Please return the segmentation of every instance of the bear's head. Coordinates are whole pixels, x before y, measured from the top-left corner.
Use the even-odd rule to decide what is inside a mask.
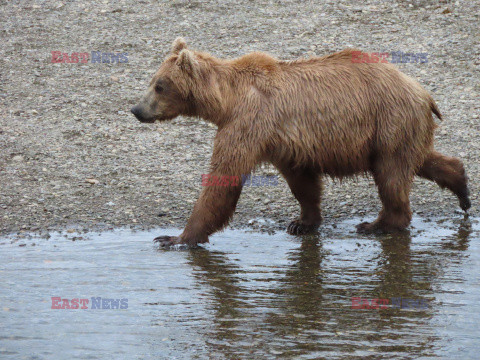
[[[185,41],[181,38],[177,38],[173,43],[171,51],[153,77],[147,91],[138,104],[130,110],[140,122],[153,123],[156,119],[161,121],[172,119],[180,115],[191,116],[201,116],[197,105],[202,102],[213,102],[207,99],[213,88],[217,88],[212,81],[211,66],[208,66],[210,61],[213,59],[206,54],[198,53],[187,48]]]

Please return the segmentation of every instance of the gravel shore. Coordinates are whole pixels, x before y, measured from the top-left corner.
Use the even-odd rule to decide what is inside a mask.
[[[464,161],[470,180],[472,207],[469,213],[478,217],[480,137],[480,34],[480,3],[476,1],[362,1],[350,0],[313,2],[309,1],[144,1],[121,0],[80,2],[54,1],[0,1],[0,185],[0,233],[41,232],[64,229],[92,230],[124,226],[142,229],[154,227],[183,227],[201,190],[201,175],[208,172],[215,128],[201,120],[182,118],[159,124],[140,124],[128,111],[136,103],[176,37],[185,36],[190,47],[210,52],[219,57],[236,57],[252,51],[265,51],[283,59],[323,55],[354,46],[368,52],[428,53],[428,62],[397,64],[402,71],[415,78],[432,93],[444,118],[436,132],[436,149],[444,154],[458,156]],[[230,227],[247,227],[262,230],[283,230],[300,209],[282,178],[276,187],[245,187]],[[381,205],[372,178],[357,178],[340,182],[327,180],[323,202],[323,214],[327,224],[351,217],[375,218]],[[440,219],[460,217],[457,198],[426,180],[416,179],[410,201],[415,216]],[[128,63],[52,63],[51,51],[128,53]],[[257,170],[256,175],[278,175],[273,167],[265,166]]]

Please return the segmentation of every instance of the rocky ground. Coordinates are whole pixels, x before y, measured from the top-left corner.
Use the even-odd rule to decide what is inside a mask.
[[[220,57],[235,57],[254,50],[266,51],[282,59],[326,54],[353,46],[367,51],[428,53],[428,63],[399,64],[401,70],[417,79],[433,94],[445,118],[435,135],[438,151],[463,158],[471,181],[472,205],[471,214],[478,215],[480,136],[479,101],[480,85],[479,2],[434,0],[400,1],[365,0],[289,1],[172,1],[134,0],[74,2],[66,1],[2,1],[0,7],[0,234],[67,229],[89,230],[122,226],[138,228],[183,226],[201,189],[201,174],[207,173],[215,129],[201,120],[182,118],[160,124],[141,124],[127,111],[139,98],[176,37],[184,35],[191,47],[211,52]],[[298,214],[299,207],[282,179],[276,187],[244,189],[231,226],[271,230],[283,229],[291,218]],[[372,179],[359,178],[341,182],[328,180],[323,202],[325,220],[328,224],[352,216],[373,219],[381,206]],[[415,182],[411,197],[412,207],[418,216],[429,218],[459,217],[456,197],[419,178]],[[128,52],[128,64],[51,63],[51,51],[74,52]],[[273,168],[263,167],[256,174],[277,174]]]

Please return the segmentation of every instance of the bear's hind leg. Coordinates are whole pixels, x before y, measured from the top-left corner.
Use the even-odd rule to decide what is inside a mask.
[[[464,167],[461,161],[457,158],[445,156],[433,150],[426,158],[421,168],[418,170],[417,175],[435,182],[442,188],[447,188],[453,192],[458,198],[460,203],[460,207],[465,211],[469,209],[471,205],[469,197],[469,191],[467,185],[467,179]]]
[[[311,169],[294,169],[282,167],[280,171],[285,178],[293,194],[300,204],[301,208],[301,213],[300,217],[292,221],[287,228],[287,233],[294,235],[306,234],[314,232],[317,230],[322,220],[320,205],[322,189],[322,183],[320,175]]]
[[[411,220],[411,213],[409,201],[409,194],[414,175],[413,169],[409,168],[409,164],[402,163],[402,158],[393,157],[385,159],[377,159],[374,166],[373,173],[383,207],[378,217],[374,222],[370,223],[365,222],[357,225],[357,231],[361,233],[382,232],[389,232],[403,230],[408,226]]]

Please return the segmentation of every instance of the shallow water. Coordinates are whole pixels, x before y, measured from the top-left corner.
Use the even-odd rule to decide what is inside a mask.
[[[177,251],[158,250],[150,240],[158,234],[179,234],[175,229],[157,230],[153,233],[118,230],[103,233],[75,234],[55,234],[49,239],[0,239],[0,358],[5,359],[258,359],[268,358],[331,359],[383,358],[387,359],[434,358],[475,359],[480,351],[480,279],[480,227],[478,219],[455,219],[451,222],[425,222],[418,218],[413,220],[411,232],[395,236],[358,236],[352,230],[359,219],[321,228],[321,235],[300,237],[279,233],[270,235],[230,230],[213,236],[210,244],[201,249]],[[52,297],[89,299],[88,309],[52,309]],[[352,309],[352,297],[388,299],[387,309]],[[128,309],[92,309],[92,298],[127,299]],[[423,300],[413,308],[396,308],[392,298]]]

